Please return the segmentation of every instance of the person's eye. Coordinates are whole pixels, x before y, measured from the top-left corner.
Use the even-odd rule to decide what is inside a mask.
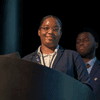
[[[54,29],[54,31],[58,31],[58,29]]]
[[[90,41],[88,39],[84,41]]]
[[[80,42],[75,42],[78,44]]]
[[[60,29],[58,28],[53,28],[54,31],[58,31]]]
[[[45,30],[48,30],[50,28],[48,27],[44,27]]]

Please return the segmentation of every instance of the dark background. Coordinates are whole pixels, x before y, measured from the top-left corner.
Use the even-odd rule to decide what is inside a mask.
[[[18,48],[20,48],[15,50],[20,53],[21,57],[22,57],[35,51],[39,46],[41,44],[40,39],[38,35],[38,28],[41,20],[44,16],[49,15],[54,15],[58,17],[62,22],[62,36],[60,40],[59,45],[67,49],[76,50],[75,48],[75,44],[77,35],[82,29],[84,27],[88,27],[93,29],[97,32],[100,37],[100,29],[99,31],[100,24],[100,17],[99,10],[100,8],[97,2],[75,2],[77,1],[71,2],[73,1],[67,2],[69,1],[65,2],[57,1],[58,2],[50,1],[36,1],[32,2],[33,0],[29,2],[29,1],[20,0],[19,7],[19,29],[18,34],[20,34],[18,40]],[[1,11],[0,18],[0,32],[1,30],[0,37],[0,41],[2,44],[2,27],[3,13],[4,2],[2,1],[0,1],[1,2],[1,6],[0,11]],[[99,56],[99,54],[100,46],[97,50],[97,58],[100,59]],[[1,45],[1,49],[2,47],[4,45]],[[0,54],[3,54],[1,51]]]

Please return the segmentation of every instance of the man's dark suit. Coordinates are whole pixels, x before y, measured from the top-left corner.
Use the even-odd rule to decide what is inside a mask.
[[[95,95],[96,99],[96,100],[100,100],[100,62],[97,58],[96,62],[95,62],[93,67],[90,73],[90,77],[92,82],[93,90],[96,96]]]
[[[53,64],[52,68],[56,70],[66,74],[78,80],[84,84],[85,84],[90,87],[92,87],[91,84],[90,78],[87,71],[85,64],[82,59],[80,55],[76,51],[70,50],[65,49],[60,46],[59,45],[59,50],[58,50],[56,58]],[[37,59],[38,58],[39,58],[38,54],[37,53],[37,49],[36,51],[22,58],[22,59],[35,62],[37,63],[41,63],[42,62],[38,62]]]

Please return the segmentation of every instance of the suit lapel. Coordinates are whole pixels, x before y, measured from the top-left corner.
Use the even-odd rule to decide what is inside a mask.
[[[90,73],[90,77],[92,78],[97,71],[99,67],[100,69],[100,61],[99,60],[95,60],[97,61],[95,62],[93,67]]]
[[[55,68],[57,63],[61,57],[63,53],[64,49],[59,45],[59,49],[57,53],[57,55],[52,66],[53,70]]]
[[[35,52],[31,54],[30,60],[33,62],[35,62],[39,64],[41,64],[40,56],[37,54],[37,49]]]

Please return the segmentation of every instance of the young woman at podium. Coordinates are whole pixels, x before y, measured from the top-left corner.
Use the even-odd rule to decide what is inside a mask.
[[[32,54],[27,55],[21,59],[25,59],[26,60],[35,62],[47,67],[51,68],[66,74],[78,80],[92,89],[90,77],[89,76],[84,62],[78,52],[72,50],[68,50],[61,47],[58,43],[61,37],[62,33],[62,24],[60,20],[60,19],[55,16],[51,15],[47,15],[49,16],[44,17],[41,22],[38,30],[38,36],[40,37],[41,43],[41,44],[36,51],[31,53]]]

